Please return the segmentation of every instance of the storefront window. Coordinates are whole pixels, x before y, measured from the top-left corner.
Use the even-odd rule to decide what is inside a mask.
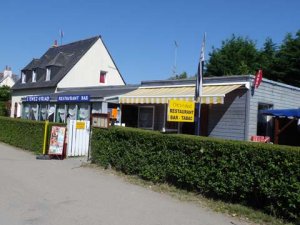
[[[34,120],[38,120],[38,104],[34,103],[32,104],[30,104],[29,113],[29,119]]]
[[[29,104],[25,103],[24,102],[23,107],[22,118],[27,119],[29,119],[29,108],[30,110]]]
[[[47,104],[40,104],[40,108],[39,112],[40,110],[39,120],[44,121],[47,119]]]
[[[58,105],[57,110],[56,118],[56,122],[61,123],[65,123],[66,115],[65,105]]]
[[[54,122],[55,109],[56,109],[54,104],[50,104],[48,108],[47,118],[50,122]]]
[[[153,129],[154,125],[154,106],[141,106],[140,108],[139,106],[138,122],[138,126],[139,128],[148,129]]]
[[[92,114],[98,113],[102,113],[102,103],[100,102],[95,102],[97,103],[92,103]]]
[[[90,108],[88,103],[82,103],[77,106],[79,107],[78,114],[78,119],[81,120],[89,120],[90,118],[90,111],[89,107]]]
[[[77,106],[74,104],[70,104],[68,107],[68,111],[67,115],[68,119],[72,120],[76,120],[77,116]]]

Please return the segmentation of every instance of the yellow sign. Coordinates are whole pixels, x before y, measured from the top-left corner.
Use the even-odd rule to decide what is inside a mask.
[[[169,100],[168,109],[168,116],[167,121],[176,122],[194,122],[194,115],[195,107],[195,103],[190,101],[174,100]]]
[[[76,124],[76,129],[85,129],[85,122],[77,121]]]

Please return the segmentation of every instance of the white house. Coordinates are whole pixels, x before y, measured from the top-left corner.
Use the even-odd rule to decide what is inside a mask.
[[[12,71],[10,67],[6,66],[6,67],[3,72],[4,73],[0,73],[0,87],[3,86],[7,86],[11,87],[15,84],[18,79],[18,76],[12,73]]]
[[[63,108],[67,111],[66,105],[61,102],[58,104],[54,104],[50,97],[51,94],[58,93],[62,90],[77,88],[95,87],[116,86],[125,85],[125,82],[111,56],[100,36],[90,38],[59,46],[55,45],[48,49],[47,52],[38,59],[34,59],[25,67],[21,71],[21,78],[12,88],[12,100],[11,117],[20,117],[29,118],[32,113],[31,119],[38,119],[40,113],[49,115],[54,113],[53,110],[59,110]],[[78,111],[81,106],[76,104]],[[71,105],[70,110],[75,106]]]

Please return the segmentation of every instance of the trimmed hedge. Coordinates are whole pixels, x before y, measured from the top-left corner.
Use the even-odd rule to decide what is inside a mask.
[[[207,196],[216,198],[231,202],[240,203],[254,207],[276,216],[291,220],[298,220],[300,213],[300,148],[274,145],[216,139],[186,135],[168,135],[157,132],[142,130],[131,128],[114,127],[109,129],[93,128],[91,161],[105,167],[109,165],[128,174],[137,175],[144,179],[156,182],[167,182],[182,188],[199,192]]]
[[[35,152],[37,154],[41,154],[43,149],[44,131],[45,125],[45,121],[34,121],[30,120],[18,119],[6,117],[0,117],[0,141],[4,142],[17,147]],[[48,132],[47,143],[49,143],[50,133],[51,127],[55,125],[63,125],[56,123],[49,123]]]

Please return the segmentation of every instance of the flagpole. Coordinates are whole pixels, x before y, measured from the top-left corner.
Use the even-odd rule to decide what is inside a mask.
[[[59,32],[60,38],[60,45],[62,45],[63,35],[64,37],[63,30],[61,28]]]
[[[196,121],[195,128],[195,135],[200,136],[201,134],[201,105],[202,87],[203,72],[204,66],[204,53],[205,45],[206,33],[204,33],[204,35],[202,43],[200,57],[198,67],[196,83],[195,95],[196,107],[196,118],[195,123]]]

